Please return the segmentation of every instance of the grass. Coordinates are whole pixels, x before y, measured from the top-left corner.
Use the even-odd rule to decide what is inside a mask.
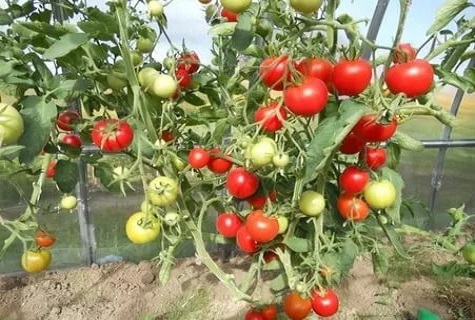
[[[143,320],[186,320],[205,319],[209,317],[207,308],[211,302],[211,298],[207,289],[203,287],[200,287],[178,298],[175,302],[170,308],[171,311],[162,316],[158,316],[148,315],[141,319]]]

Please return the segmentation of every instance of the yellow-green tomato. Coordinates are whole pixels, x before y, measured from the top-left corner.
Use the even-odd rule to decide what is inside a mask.
[[[288,165],[290,159],[288,154],[282,152],[275,155],[274,156],[272,160],[272,161],[275,166],[279,168],[283,168]]]
[[[259,167],[264,166],[271,163],[276,153],[276,144],[272,139],[268,138],[263,138],[259,141],[250,148],[250,157],[252,164]]]
[[[76,197],[72,195],[68,195],[61,198],[60,205],[61,208],[67,210],[71,210],[76,208],[78,203],[78,202]]]
[[[127,80],[124,79],[125,75],[113,72],[114,73],[109,73],[106,78],[108,86],[112,89],[117,91],[121,90],[127,86]]]
[[[161,74],[159,74],[155,79],[150,89],[153,94],[161,98],[169,98],[173,96],[177,89],[177,83],[175,79],[169,75]]]
[[[24,127],[24,123],[22,118],[19,112],[12,106],[4,103],[0,103],[0,146],[5,145],[10,145],[16,143],[23,133]]]
[[[37,273],[42,271],[48,268],[51,263],[52,259],[52,255],[50,251],[45,249],[41,249],[37,251],[29,250],[22,253],[21,260],[21,265],[23,269],[27,272],[32,273]]]
[[[300,12],[306,14],[312,13],[316,11],[321,7],[322,3],[323,0],[290,0],[290,3],[291,7]]]
[[[143,57],[141,53],[137,51],[131,51],[130,54],[131,60],[134,67],[135,65],[135,67],[139,65],[143,62]]]
[[[153,17],[157,17],[162,15],[163,13],[163,6],[161,2],[157,0],[152,0],[148,2],[148,11],[150,16]]]
[[[465,260],[469,263],[473,265],[475,265],[475,243],[471,242],[473,243],[466,243],[463,248],[462,251],[463,256]]]
[[[137,40],[137,50],[142,53],[150,53],[153,49],[154,45],[154,41],[151,39],[142,37]]]
[[[161,176],[152,180],[149,184],[147,190],[147,195],[149,200],[153,205],[160,206],[166,206],[171,204],[175,202],[177,198],[178,194],[178,186],[177,181],[173,179],[165,176]]]
[[[325,207],[325,200],[322,194],[314,191],[304,191],[301,195],[299,202],[299,208],[304,215],[311,216],[316,216],[320,215],[323,211]]]
[[[282,234],[287,230],[289,222],[287,217],[283,216],[278,216],[277,221],[279,226],[279,230],[278,233],[281,234]]]
[[[159,72],[153,68],[149,67],[145,67],[139,71],[138,75],[137,75],[139,83],[142,87],[147,88],[151,88],[155,80],[158,76]]]
[[[397,194],[396,189],[390,181],[386,180],[382,180],[380,181],[373,182],[363,191],[364,198],[370,207],[374,209],[383,209],[391,207],[395,202]]]
[[[245,11],[251,4],[252,0],[220,0],[221,5],[227,10],[232,12],[235,13],[239,13]]]
[[[173,226],[177,224],[180,221],[180,217],[178,213],[176,212],[167,212],[164,217],[164,219],[163,221],[169,226]]]
[[[143,244],[148,243],[156,239],[160,232],[160,224],[159,220],[155,218],[151,215],[141,212],[136,212],[129,217],[126,223],[125,229],[126,235],[130,241],[136,244]]]

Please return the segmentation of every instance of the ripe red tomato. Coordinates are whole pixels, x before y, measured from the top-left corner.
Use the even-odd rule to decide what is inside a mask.
[[[311,304],[313,309],[316,314],[322,317],[329,317],[337,313],[339,306],[339,300],[337,295],[332,289],[327,289],[323,291],[313,291],[311,295]]]
[[[238,14],[230,11],[224,8],[223,7],[220,13],[223,18],[224,18],[229,22],[237,22],[238,18]]]
[[[111,119],[104,119],[96,122],[93,127],[92,131],[91,136],[93,143],[103,151],[108,152],[120,152],[128,148],[128,146],[132,143],[134,135],[133,129],[127,122],[123,120]]]
[[[65,134],[61,139],[61,143],[62,143],[71,147],[71,148],[75,148],[77,149],[81,148],[82,144],[80,136],[76,134]]]
[[[252,238],[247,229],[245,225],[242,225],[237,232],[236,237],[236,242],[238,247],[243,251],[247,253],[253,253],[257,251],[258,249],[258,245],[256,241]]]
[[[263,315],[263,319],[266,320],[274,320],[277,318],[278,312],[277,306],[275,304],[271,304],[266,306],[261,310],[261,314]]]
[[[42,230],[38,230],[35,234],[35,241],[37,246],[41,248],[45,248],[53,246],[56,240],[56,237],[52,234],[46,232]]]
[[[276,102],[269,103],[271,104],[261,106],[256,110],[254,118],[255,122],[258,122],[263,131],[268,132],[273,132],[277,131],[283,127],[283,123],[287,118],[287,113],[284,107],[278,106],[280,105]]]
[[[317,78],[321,80],[326,83],[330,82],[332,78],[333,69],[333,65],[328,59],[324,58],[306,58],[300,62],[297,66],[297,70],[305,77],[312,77]]]
[[[259,73],[260,77],[265,85],[270,88],[281,91],[283,90],[286,82],[291,81],[292,78],[291,69],[288,64],[293,64],[293,68],[296,68],[296,63],[287,56],[284,55],[279,57],[269,57],[263,60],[259,68]]]
[[[211,158],[209,153],[204,149],[200,147],[195,147],[189,152],[188,157],[188,161],[191,167],[195,169],[200,169],[206,166],[209,162]]]
[[[229,172],[226,181],[226,186],[230,194],[235,197],[239,199],[246,199],[255,194],[258,189],[259,185],[259,179],[257,175],[241,167],[239,167],[234,169]]]
[[[239,229],[242,225],[242,222],[240,218],[237,214],[231,213],[223,213],[219,215],[218,216],[216,220],[216,228],[219,233],[223,236],[228,238],[232,238],[237,236],[236,235]]]
[[[416,58],[417,52],[415,48],[409,43],[401,43],[396,46],[395,51],[393,58],[393,63],[397,64],[412,61]]]
[[[57,118],[57,122],[56,124],[58,128],[67,131],[72,131],[74,128],[74,124],[80,121],[81,118],[78,112],[71,110],[67,110],[59,113]]]
[[[430,63],[421,59],[417,59],[412,61],[394,65],[387,70],[385,77],[385,81],[391,93],[396,94],[403,93],[410,98],[419,96],[425,94],[431,89],[434,79],[434,71]]]
[[[359,155],[359,157],[360,161],[364,162],[368,168],[375,170],[376,170],[382,167],[385,163],[387,159],[387,152],[385,149],[377,147],[366,146],[362,150]]]
[[[175,76],[177,80],[177,82],[180,88],[183,89],[189,88],[190,84],[191,84],[192,78],[190,74],[186,69],[182,68],[179,68],[175,70]]]
[[[350,132],[342,141],[339,149],[341,153],[346,154],[355,154],[357,153],[364,147],[366,142],[360,139],[354,132]]]
[[[292,320],[302,320],[306,318],[311,311],[312,305],[310,299],[302,297],[296,292],[290,292],[284,299],[284,311],[288,317]]]
[[[328,100],[328,90],[325,84],[322,80],[316,78],[308,77],[300,85],[287,87],[284,92],[284,102],[288,109],[296,115],[307,117],[310,117],[322,111],[325,107]]]
[[[53,160],[52,162],[51,160],[46,171],[46,178],[54,178],[56,171],[56,166],[57,162]]]
[[[369,115],[364,115],[357,123],[353,129],[354,134],[360,139],[367,142],[381,142],[385,141],[389,139],[393,136],[397,129],[397,121],[393,117],[389,123],[378,122],[378,115],[374,114]]]
[[[370,209],[366,202],[361,199],[350,194],[341,194],[337,200],[337,208],[341,216],[346,220],[351,219],[356,222],[362,221],[368,216]]]
[[[210,157],[210,159],[207,165],[209,170],[217,174],[220,174],[228,172],[232,166],[233,163],[230,161],[222,158],[217,155],[221,153],[221,150],[217,148],[214,148],[209,151]]]
[[[172,131],[168,130],[163,130],[161,134],[161,139],[165,141],[166,142],[170,142],[174,140],[175,138],[175,137]]]
[[[363,59],[351,60],[344,60],[346,59],[340,61],[334,66],[332,79],[332,83],[339,95],[355,96],[363,92],[369,86],[372,76],[372,69],[371,65],[368,61]]]
[[[368,171],[359,168],[355,166],[349,166],[342,172],[339,178],[340,187],[345,193],[350,194],[357,194],[362,192],[370,180],[370,175]]]
[[[266,251],[263,257],[265,262],[268,263],[279,258],[279,256],[273,251]]]
[[[260,311],[253,309],[252,309],[248,311],[245,316],[245,320],[266,320]]]
[[[276,218],[268,217],[260,210],[257,210],[250,213],[247,218],[245,225],[250,235],[253,239],[259,243],[266,243],[271,241],[278,235],[279,231],[279,224]]]
[[[267,199],[265,195],[261,194],[256,194],[246,199],[246,200],[253,209],[262,209],[265,205],[267,201]]]
[[[193,51],[189,51],[189,52],[182,53],[178,59],[177,60],[177,65],[178,69],[183,69],[187,71],[187,73],[191,74],[197,72],[200,66],[200,61],[199,57],[197,53]]]

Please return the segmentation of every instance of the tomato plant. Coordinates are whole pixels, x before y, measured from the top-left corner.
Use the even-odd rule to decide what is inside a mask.
[[[245,199],[255,194],[258,189],[259,185],[259,178],[254,173],[247,171],[245,168],[239,167],[231,170],[228,174],[226,180],[226,186],[230,194],[235,197],[239,199]]]
[[[463,248],[462,250],[462,254],[465,260],[469,263],[473,265],[475,265],[475,243],[466,243]]]
[[[188,155],[188,161],[191,167],[195,169],[200,169],[208,165],[209,162],[211,158],[209,153],[205,150],[204,149],[199,147],[196,147],[191,150],[190,151]]]
[[[287,81],[290,81],[292,78],[292,72],[290,66],[291,64],[294,69],[296,64],[292,59],[287,56],[283,55],[278,57],[268,57],[263,60],[259,67],[259,74],[261,78],[263,83],[268,87],[277,90],[282,91]]]
[[[219,233],[225,237],[231,238],[236,237],[236,235],[238,231],[242,225],[242,222],[238,215],[237,215],[233,213],[223,213],[219,215],[218,216],[216,222],[216,229]]]
[[[181,54],[177,60],[177,65],[178,69],[183,69],[189,73],[191,74],[197,72],[199,69],[200,65],[200,61],[199,57],[197,53],[193,51],[189,51],[191,52],[185,52]]]
[[[267,217],[262,211],[258,210],[252,212],[247,216],[245,225],[247,229],[249,234],[256,242],[261,243],[266,243],[271,241],[278,235],[279,231],[279,224],[277,219],[272,217]]]
[[[413,61],[416,57],[417,53],[416,48],[415,48],[409,43],[399,43],[395,48],[395,52],[393,58],[393,63],[397,64],[399,63],[403,63]]]
[[[328,91],[327,87],[323,81],[317,78],[307,77],[300,85],[287,87],[284,92],[284,100],[285,104],[290,111],[299,116],[310,117],[322,111],[325,107],[328,100]]]
[[[77,149],[81,148],[82,144],[82,142],[80,136],[76,134],[65,134],[61,139],[61,143]]]
[[[313,291],[311,299],[312,308],[316,314],[322,317],[328,317],[332,316],[337,313],[339,306],[339,300],[337,295],[332,289],[326,289],[322,291]]]
[[[51,263],[52,259],[52,255],[50,251],[46,249],[40,249],[36,251],[30,250],[23,252],[21,259],[21,265],[24,271],[31,273],[37,273],[43,271],[48,268]]]
[[[274,102],[267,105],[262,106],[259,108],[257,110],[254,117],[254,120],[259,123],[263,131],[268,132],[273,132],[277,131],[283,127],[283,124],[287,118],[287,111],[276,102]]]
[[[390,181],[386,180],[372,182],[364,191],[364,197],[366,201],[372,208],[377,209],[383,209],[391,207],[395,203],[397,195],[396,189]]]
[[[385,149],[381,148],[377,148],[369,146],[365,146],[362,150],[359,155],[359,159],[369,168],[375,170],[376,170],[382,167],[386,163],[387,157],[387,152]]]
[[[36,245],[40,248],[47,248],[53,246],[56,241],[56,237],[52,234],[46,232],[40,229],[35,234],[35,239]]]
[[[368,172],[355,166],[349,166],[342,172],[339,179],[340,187],[344,193],[351,194],[357,194],[363,191],[370,180],[370,176]]]
[[[126,235],[129,240],[135,244],[143,244],[148,243],[152,241],[157,238],[160,232],[160,224],[158,220],[152,216],[148,215],[143,212],[136,212],[129,217],[125,225],[125,229]]]
[[[308,316],[310,312],[312,307],[311,300],[302,296],[295,292],[291,292],[286,296],[283,301],[284,309],[285,314],[292,320],[303,320]]]
[[[349,194],[341,194],[337,200],[337,207],[338,211],[342,217],[346,220],[350,219],[356,222],[364,221],[369,214],[370,210],[367,203],[363,200],[353,195]]]
[[[103,151],[108,152],[119,152],[124,150],[128,148],[132,142],[134,136],[134,132],[132,127],[125,121],[114,119],[103,119],[96,122],[93,127],[91,134],[91,138],[94,144],[98,147]]]
[[[313,191],[305,191],[301,196],[299,202],[299,208],[303,214],[310,216],[315,216],[320,215],[323,211],[325,207],[325,201],[323,195],[317,192]]]
[[[208,162],[207,166],[209,170],[217,174],[222,174],[228,172],[231,168],[233,163],[230,161],[220,156],[221,152],[221,150],[217,148],[214,148],[209,151],[210,156],[210,160]]]
[[[242,225],[238,230],[236,234],[236,243],[239,248],[243,251],[250,254],[254,253],[258,250],[258,246],[257,242],[253,239],[245,225]]]
[[[411,61],[397,64],[388,69],[385,77],[385,81],[391,93],[396,94],[402,93],[409,97],[416,97],[424,94],[428,92],[432,86],[434,81],[434,73],[432,65],[428,62],[422,59],[418,59]]]
[[[372,78],[372,68],[369,62],[363,59],[351,60],[347,60],[343,59],[334,66],[332,77],[332,84],[336,90],[340,95],[355,96],[363,92],[368,86]]]
[[[353,133],[361,140],[368,142],[380,142],[385,141],[391,138],[395,133],[397,129],[397,122],[395,117],[388,121],[384,119],[378,119],[378,115],[373,114],[363,116],[359,121],[358,121],[353,129]]]
[[[222,17],[228,21],[229,22],[237,22],[238,20],[238,14],[228,10],[227,9],[223,7],[220,13]]]
[[[161,176],[152,180],[148,185],[147,192],[148,198],[151,204],[158,206],[166,206],[174,203],[178,196],[179,188],[176,180],[165,176]]]
[[[306,58],[299,62],[296,69],[305,77],[310,77],[317,78],[321,80],[325,83],[329,83],[332,79],[333,69],[333,65],[328,59],[324,58],[318,58],[315,57],[311,58]]]
[[[71,131],[74,129],[74,125],[78,123],[81,119],[81,118],[78,112],[73,110],[67,110],[60,112],[58,115],[56,124],[59,129],[66,131]]]

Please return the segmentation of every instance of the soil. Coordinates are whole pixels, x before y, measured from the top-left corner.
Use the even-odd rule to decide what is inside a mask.
[[[0,277],[0,320],[7,320],[75,320],[79,319],[98,320],[127,320],[138,319],[142,320],[163,319],[171,320],[206,319],[226,320],[241,319],[249,307],[246,302],[234,300],[230,293],[211,273],[194,258],[188,258],[179,261],[175,267],[168,283],[160,287],[157,279],[158,269],[152,262],[144,261],[137,264],[121,262],[66,270],[50,271],[30,276]],[[419,276],[415,279],[403,282],[395,286],[381,283],[374,277],[369,259],[359,258],[351,272],[338,290],[341,302],[340,313],[331,319],[349,320],[354,319],[413,319],[419,308],[426,308],[440,315],[442,319],[455,319],[450,312],[454,302],[447,293],[441,297],[440,289],[434,280]],[[244,258],[238,257],[224,265],[226,271],[233,273],[238,281],[246,274],[247,263]],[[268,301],[272,298],[265,283],[257,291],[257,295]],[[473,305],[475,281],[466,288]]]

